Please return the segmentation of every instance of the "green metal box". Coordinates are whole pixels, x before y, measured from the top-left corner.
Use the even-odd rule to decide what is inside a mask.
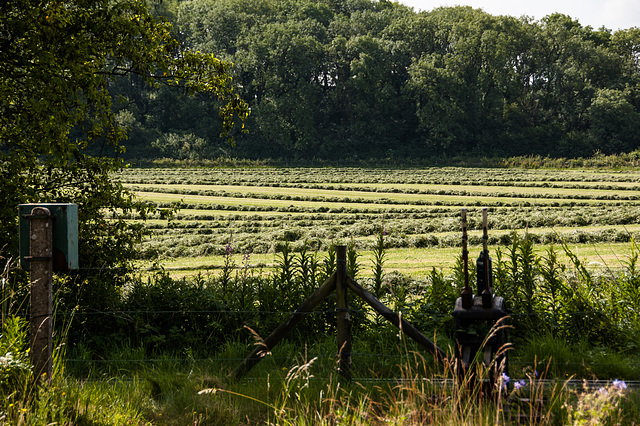
[[[66,271],[74,269],[78,269],[78,208],[77,204],[62,203],[44,203],[40,204],[23,204],[19,205],[19,226],[20,248],[20,258],[21,264],[24,269],[29,270],[29,262],[24,259],[30,255],[30,221],[29,216],[34,208],[39,207],[47,208],[53,216],[53,267],[54,271]]]

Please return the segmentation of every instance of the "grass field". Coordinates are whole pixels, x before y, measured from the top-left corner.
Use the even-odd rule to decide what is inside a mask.
[[[528,233],[543,251],[545,245],[563,240],[571,244],[577,254],[596,267],[618,267],[629,250],[630,243],[640,231],[640,171],[487,169],[464,168],[392,169],[329,168],[245,168],[241,169],[127,169],[117,177],[141,198],[160,207],[178,206],[180,210],[171,221],[151,220],[145,223],[146,233],[143,267],[160,264],[174,275],[206,274],[220,267],[227,244],[239,258],[250,254],[250,265],[268,269],[275,261],[275,254],[284,243],[295,251],[305,247],[322,255],[331,244],[356,244],[366,271],[376,235],[383,231],[389,251],[386,268],[419,277],[434,268],[448,268],[455,262],[460,242],[460,208],[468,208],[471,252],[479,251],[481,207],[489,208],[490,243],[493,251],[509,244],[511,232]]]
[[[13,424],[274,424],[291,425],[314,424],[638,424],[640,394],[637,390],[640,367],[640,271],[636,241],[640,232],[640,171],[485,169],[441,168],[395,170],[342,168],[170,169],[128,169],[116,177],[139,196],[161,208],[180,208],[171,220],[124,217],[144,228],[142,277],[129,276],[116,309],[103,309],[99,284],[85,289],[97,289],[98,309],[74,310],[78,323],[67,345],[58,346],[61,361],[50,385],[31,397],[27,378],[21,391],[3,394],[0,419]],[[491,398],[479,397],[486,385],[455,382],[454,364],[439,365],[415,343],[351,295],[348,308],[353,320],[353,383],[337,379],[336,314],[340,311],[332,298],[323,302],[244,379],[234,379],[228,375],[255,346],[255,336],[268,336],[335,268],[335,263],[323,262],[332,244],[347,244],[357,249],[359,269],[357,279],[383,303],[452,354],[456,329],[451,310],[461,291],[461,237],[460,208],[468,208],[471,275],[481,248],[481,208],[489,208],[489,240],[496,293],[509,302],[509,380],[497,370]],[[26,348],[27,324],[17,320],[0,334],[0,348]],[[28,378],[28,364],[12,363],[5,370]],[[384,271],[375,270],[374,259],[384,252]],[[582,379],[599,379],[588,386]]]

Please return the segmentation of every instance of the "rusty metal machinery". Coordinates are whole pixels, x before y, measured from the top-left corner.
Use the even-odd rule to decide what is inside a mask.
[[[488,232],[487,209],[483,208],[483,249],[476,262],[477,274],[477,286],[475,294],[469,283],[467,239],[467,210],[463,208],[461,213],[462,227],[462,255],[465,285],[461,295],[457,300],[452,314],[454,318],[455,330],[454,336],[456,345],[455,354],[458,366],[458,372],[461,377],[472,375],[471,381],[483,380],[487,389],[493,389],[498,372],[508,373],[508,364],[507,353],[504,348],[507,343],[507,337],[506,330],[503,326],[503,320],[507,315],[507,309],[504,299],[493,292],[493,278],[491,260],[488,250]]]

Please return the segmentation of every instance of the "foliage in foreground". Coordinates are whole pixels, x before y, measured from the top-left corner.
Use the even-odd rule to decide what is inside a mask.
[[[628,389],[624,381],[616,380],[595,388],[576,386],[567,380],[545,381],[544,365],[529,370],[517,381],[502,373],[490,391],[465,377],[457,386],[451,379],[457,377],[454,368],[444,367],[434,371],[430,363],[419,355],[406,351],[397,381],[342,382],[338,377],[317,366],[317,359],[302,358],[292,366],[264,371],[258,378],[248,382],[227,379],[225,370],[214,366],[206,368],[195,362],[180,365],[171,360],[160,366],[138,365],[131,364],[112,374],[96,371],[87,378],[76,379],[66,373],[57,362],[53,380],[39,388],[30,387],[30,373],[25,373],[21,379],[26,393],[18,395],[12,388],[0,387],[0,422],[16,425],[74,424],[109,425],[216,425],[220,424],[233,425],[271,424],[276,425],[381,425],[390,423],[400,425],[441,424],[452,425],[537,424],[544,425],[631,424],[638,419],[639,392]],[[0,345],[5,344],[5,334],[1,334]]]
[[[200,299],[202,316],[214,314],[203,307],[224,289],[223,299],[236,304],[266,280],[234,267],[230,251],[226,270],[209,282],[175,281],[160,273],[160,279],[130,290],[122,302],[150,304],[156,311],[124,310],[112,314],[138,322],[129,335],[91,333],[103,339],[101,353],[99,342],[81,341],[75,333],[64,334],[73,357],[86,365],[65,370],[65,346],[56,346],[55,372],[51,383],[37,390],[31,386],[31,371],[26,360],[26,323],[6,314],[0,338],[0,373],[0,418],[11,424],[201,424],[261,424],[265,422],[281,425],[322,424],[332,425],[419,424],[516,424],[522,416],[542,424],[585,424],[597,420],[604,424],[630,424],[638,419],[638,393],[627,389],[624,381],[616,380],[598,389],[576,387],[564,378],[568,367],[554,363],[553,355],[540,346],[527,361],[528,367],[513,370],[514,381],[497,372],[496,400],[477,396],[486,389],[472,386],[451,386],[447,380],[458,376],[451,367],[442,368],[412,350],[406,339],[399,340],[394,332],[385,341],[385,325],[366,314],[354,332],[362,342],[369,342],[368,351],[398,351],[403,355],[397,365],[385,368],[400,382],[387,381],[382,364],[370,363],[368,373],[379,374],[380,381],[344,383],[334,376],[335,353],[321,361],[305,357],[291,366],[290,360],[269,362],[270,356],[252,382],[228,380],[229,360],[243,356],[249,346],[233,335],[214,344],[210,323],[193,320],[191,311],[180,304]],[[549,249],[546,259],[531,257],[526,237],[516,238],[512,250],[496,258],[496,287],[515,301],[516,353],[523,339],[543,330],[562,347],[575,345],[565,333],[575,333],[568,309],[576,301],[594,303],[584,293],[608,297],[607,304],[629,306],[629,295],[622,292],[635,281],[636,248],[616,285],[621,290],[603,294],[601,286],[608,282],[596,279],[574,259],[571,268],[556,265],[558,274],[547,274],[554,249]],[[411,279],[386,274],[367,284],[393,309],[404,312],[425,331],[434,326],[446,330],[450,307],[442,300],[458,296],[457,277],[447,278],[435,271],[430,279],[428,298],[421,300]],[[287,296],[304,281],[303,277],[322,276],[312,265],[332,271],[334,256],[315,263],[286,251],[281,254],[279,270],[267,279],[272,283],[292,283]],[[599,322],[577,324],[590,344],[632,345],[618,333],[603,339]],[[300,355],[299,341],[307,341],[334,318],[326,311],[327,320],[308,322],[292,340],[288,350],[295,357]],[[194,358],[203,343],[227,350],[227,365],[215,366]],[[165,346],[179,347],[189,357],[179,360],[169,357],[161,363],[145,363],[145,357]],[[542,294],[554,294],[548,285],[564,286],[558,311],[550,311]],[[384,267],[384,235],[380,234],[376,270]],[[348,270],[358,278],[357,254],[350,249]],[[609,326],[621,330],[630,326],[628,316],[617,322],[607,318]],[[531,276],[540,285],[551,276],[556,278],[537,291],[524,279]],[[601,304],[596,315],[622,315],[619,311]],[[310,354],[334,340],[325,329],[323,343],[310,349]],[[107,356],[113,367],[103,368],[96,362]],[[231,318],[225,328],[237,320],[227,309],[220,312]],[[254,322],[259,311],[242,310]],[[530,311],[539,314],[518,319],[517,314]],[[283,302],[282,292],[277,292],[273,300]],[[432,312],[420,318],[417,312]]]
[[[163,269],[147,278],[129,280],[117,304],[100,312],[64,300],[65,306],[74,307],[70,344],[97,355],[117,339],[153,353],[167,346],[192,349],[197,354],[206,356],[208,347],[219,347],[233,341],[251,342],[252,336],[246,326],[265,337],[325,281],[335,267],[335,253],[332,249],[323,257],[306,249],[294,254],[287,245],[281,247],[275,270],[266,273],[248,268],[250,255],[245,254],[239,264],[228,244],[223,268],[218,275],[173,279]],[[541,255],[534,252],[532,239],[513,233],[510,246],[495,251],[493,267],[496,291],[508,302],[513,328],[512,339],[526,343],[534,336],[547,335],[556,341],[564,341],[625,355],[637,350],[639,341],[640,283],[639,251],[634,242],[630,244],[631,253],[618,269],[606,269],[594,274],[566,245],[550,246]],[[375,250],[377,260],[370,265],[361,264],[354,246],[349,246],[348,271],[389,307],[428,334],[436,331],[446,339],[451,336],[453,324],[450,314],[463,282],[461,262],[449,275],[434,268],[425,279],[412,279],[397,273],[386,273],[384,262],[385,236],[380,233]],[[335,299],[331,296],[299,325],[291,338],[300,342],[312,341],[335,333]],[[378,341],[377,333],[385,327],[358,298],[350,298],[353,332]],[[559,250],[570,259],[569,265],[559,262]],[[372,268],[371,278],[364,277],[363,268]],[[579,368],[571,373],[588,374]]]
[[[146,1],[104,0],[93,1],[69,0],[43,3],[38,0],[1,2],[0,10],[0,142],[0,245],[4,254],[15,256],[17,249],[17,208],[20,203],[71,202],[79,204],[79,248],[86,266],[120,266],[130,259],[139,238],[138,229],[121,220],[106,220],[105,213],[137,211],[145,216],[152,207],[133,198],[132,194],[111,179],[111,173],[123,167],[121,160],[107,155],[121,153],[120,141],[125,137],[125,126],[118,121],[109,87],[116,79],[134,75],[138,84],[179,86],[187,93],[204,93],[220,99],[222,130],[229,130],[238,116],[245,118],[248,112],[235,93],[228,74],[229,64],[210,55],[193,51],[182,46],[168,21],[155,17]]]
[[[124,343],[141,349],[150,356],[170,347],[197,357],[209,357],[212,351],[233,342],[252,343],[253,335],[249,330],[266,337],[330,276],[335,268],[335,250],[323,256],[307,249],[293,254],[288,245],[281,246],[275,270],[266,272],[249,268],[250,255],[246,254],[239,261],[228,244],[223,269],[216,275],[174,279],[162,269],[146,277],[132,277],[116,283],[103,279],[103,288],[81,289],[70,288],[75,282],[62,276],[56,278],[57,324],[65,324],[69,349],[79,358],[89,361],[100,358],[114,347]],[[548,247],[541,255],[534,252],[532,239],[514,233],[509,247],[494,251],[493,268],[496,290],[508,303],[512,325],[511,340],[518,342],[516,356],[533,360],[535,356],[557,356],[555,374],[571,373],[585,378],[598,373],[582,363],[602,364],[599,371],[609,377],[633,377],[638,368],[613,368],[637,351],[640,338],[640,282],[639,251],[634,242],[630,243],[630,253],[617,269],[603,268],[595,274],[565,245]],[[428,335],[436,334],[445,342],[452,338],[453,321],[450,313],[463,283],[460,260],[450,275],[434,268],[425,279],[412,279],[401,274],[387,272],[385,265],[386,234],[380,233],[374,247],[375,259],[371,264],[362,264],[353,245],[348,246],[348,272],[388,306]],[[394,336],[393,327],[382,321],[360,299],[351,297],[350,308],[354,335],[372,342],[371,353],[383,353],[389,347],[388,338],[381,338],[381,331]],[[335,335],[335,299],[333,295],[304,319],[289,338],[295,342],[312,342]],[[20,279],[13,279],[9,270],[3,286],[3,318],[9,313],[24,314],[28,294]],[[563,342],[585,349],[564,356]],[[569,265],[559,262],[559,250],[570,260]],[[97,296],[89,304],[86,294]],[[364,268],[374,271],[365,277]]]
[[[275,396],[266,400],[260,400],[250,394],[243,394],[222,387],[204,389],[198,393],[217,398],[222,394],[229,394],[237,400],[244,399],[266,406],[269,424],[284,425],[378,425],[386,424],[411,425],[441,424],[452,425],[536,424],[545,425],[617,424],[634,422],[639,411],[631,405],[638,400],[637,392],[630,393],[624,381],[616,380],[596,389],[586,386],[574,386],[568,381],[548,381],[544,379],[544,371],[530,370],[522,380],[514,381],[497,366],[497,379],[491,388],[469,376],[460,377],[455,369],[448,365],[434,373],[422,357],[410,354],[401,368],[402,374],[395,382],[374,384],[346,383],[334,377],[319,383],[314,379],[313,370],[314,359],[292,366],[275,388]],[[479,374],[488,373],[481,368]]]

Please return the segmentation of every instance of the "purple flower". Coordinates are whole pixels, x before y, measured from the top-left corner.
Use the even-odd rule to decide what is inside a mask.
[[[620,390],[626,390],[628,386],[627,385],[624,381],[615,379],[613,382],[612,385]]]
[[[602,395],[608,395],[608,390],[603,387],[600,387],[598,390],[598,392]]]
[[[534,370],[534,376],[537,377],[538,377],[538,373],[537,370]]]
[[[514,383],[514,388],[517,390],[519,390],[526,385],[526,382],[523,380],[521,380]]]
[[[226,256],[230,256],[232,254],[233,250],[230,243],[226,245],[225,250],[225,254]]]
[[[508,384],[510,380],[510,378],[506,373],[502,372],[501,376],[502,382],[502,387],[506,389]]]

